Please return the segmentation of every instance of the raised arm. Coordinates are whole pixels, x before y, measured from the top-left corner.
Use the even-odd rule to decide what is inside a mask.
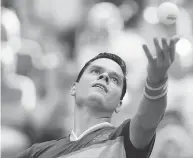
[[[130,139],[133,145],[137,148],[143,149],[144,148],[149,144],[153,137],[155,133],[156,129],[164,114],[166,108],[167,102],[167,80],[168,76],[167,72],[174,60],[175,56],[175,45],[178,40],[178,39],[171,39],[169,45],[164,37],[161,41],[162,45],[163,46],[160,46],[158,41],[155,37],[154,41],[154,43],[156,50],[156,57],[152,57],[152,56],[147,46],[148,45],[143,45],[143,48],[145,53],[148,60],[148,64],[147,71],[148,75],[145,86],[143,95],[137,112],[135,116],[131,119],[130,130]]]

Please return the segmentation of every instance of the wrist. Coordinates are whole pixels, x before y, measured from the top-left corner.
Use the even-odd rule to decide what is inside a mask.
[[[155,80],[153,80],[149,77],[147,77],[147,84],[153,87],[158,87],[164,84],[168,81],[168,75],[166,75],[163,79]]]
[[[159,99],[163,97],[167,94],[167,85],[168,77],[164,78],[166,79],[161,80],[157,83],[153,83],[147,78],[144,90],[144,93],[145,97],[152,100],[153,99]]]

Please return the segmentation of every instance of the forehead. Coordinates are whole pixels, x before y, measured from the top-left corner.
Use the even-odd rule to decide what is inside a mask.
[[[89,67],[98,66],[108,71],[117,73],[118,74],[122,76],[123,76],[123,73],[121,68],[119,64],[118,64],[114,61],[110,59],[106,58],[102,58],[98,59],[92,62],[89,66]]]

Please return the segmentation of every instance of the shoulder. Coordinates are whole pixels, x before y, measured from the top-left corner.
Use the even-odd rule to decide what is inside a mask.
[[[127,133],[128,131],[129,133],[130,119],[125,120],[120,126],[119,126],[115,128],[114,129],[110,137],[110,139],[114,139],[118,137],[121,137],[122,135],[122,137],[126,135]]]
[[[54,146],[58,143],[66,139],[67,138],[60,138],[62,139],[48,141],[40,143],[33,144],[30,148],[27,149],[23,152],[18,155],[18,158],[31,158],[35,157],[34,158],[38,157],[48,150],[49,149]]]

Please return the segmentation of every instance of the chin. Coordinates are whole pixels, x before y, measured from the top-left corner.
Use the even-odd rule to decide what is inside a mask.
[[[105,101],[104,97],[101,93],[95,92],[91,93],[88,97],[88,99],[89,103],[93,103],[95,105],[100,105],[100,106],[104,105]]]

